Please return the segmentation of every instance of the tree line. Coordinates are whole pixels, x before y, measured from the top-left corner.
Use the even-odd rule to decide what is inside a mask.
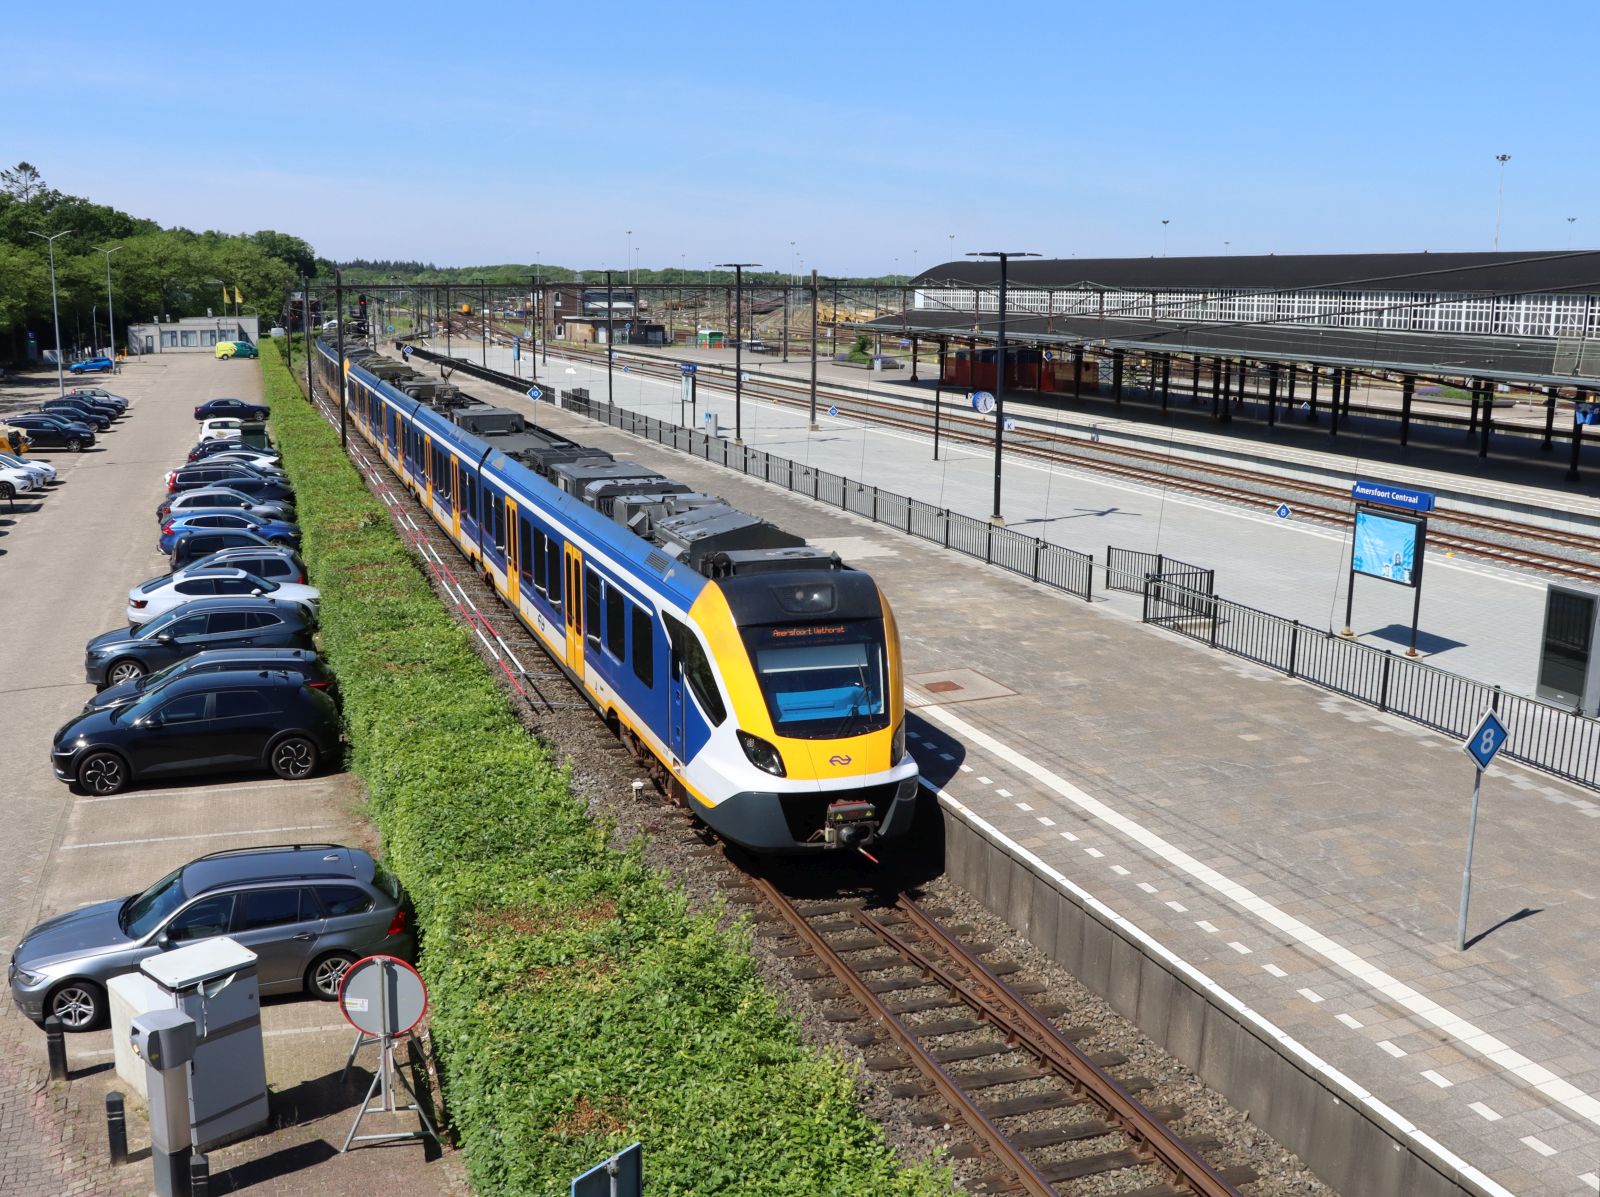
[[[304,239],[271,230],[242,234],[170,228],[50,187],[33,165],[23,162],[0,172],[0,358],[24,359],[30,338],[40,351],[54,348],[48,244],[41,238],[61,234],[53,243],[63,351],[72,352],[107,345],[107,255],[109,251],[117,328],[114,343],[122,348],[130,323],[231,311],[235,295],[242,297],[241,312],[260,315],[265,326],[276,319],[291,281],[303,274],[333,273],[331,265],[320,261]]]

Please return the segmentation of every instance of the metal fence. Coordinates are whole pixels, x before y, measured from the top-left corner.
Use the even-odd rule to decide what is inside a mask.
[[[1417,660],[1257,610],[1152,574],[1145,581],[1145,612],[1182,610],[1187,617],[1161,621],[1172,631],[1462,740],[1470,734],[1484,710],[1494,708],[1512,733],[1503,752],[1514,759],[1591,789],[1600,789],[1600,722],[1574,711],[1454,674]]]
[[[1588,788],[1600,790],[1600,722],[1578,712],[1519,695],[1399,655],[1215,596],[1213,571],[1160,555],[1107,547],[1106,587],[1143,595],[1143,620],[1459,739],[1465,739],[1486,707],[1495,709],[1512,732],[1503,752],[1513,759]],[[1092,599],[1094,557],[764,451],[592,399],[581,389],[560,392],[564,408],[811,497],[1087,600]]]
[[[1089,601],[1096,562],[1093,556],[1023,534],[746,445],[592,399],[583,389],[561,391],[561,406],[580,414],[744,473],[984,561],[1018,575]]]

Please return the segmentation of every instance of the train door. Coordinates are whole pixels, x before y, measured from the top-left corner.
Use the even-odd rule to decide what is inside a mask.
[[[518,542],[518,510],[516,502],[507,496],[504,501],[504,522],[505,564],[507,598],[514,609],[518,606],[520,592],[518,570],[521,548]]]
[[[583,604],[582,577],[582,554],[576,547],[568,543],[565,547],[565,574],[566,662],[581,680],[583,676],[584,648],[582,620]]]
[[[429,510],[433,509],[434,495],[434,472],[431,453],[432,445],[431,439],[423,438],[418,433],[420,442],[418,449],[418,468],[422,473],[425,480],[426,494],[426,500]]]
[[[461,534],[461,518],[462,496],[460,473],[458,460],[452,455],[449,459],[452,524],[453,537],[459,542]]]
[[[682,762],[684,758],[685,731],[684,684],[681,659],[675,648],[670,651],[668,678],[669,744],[674,764]]]

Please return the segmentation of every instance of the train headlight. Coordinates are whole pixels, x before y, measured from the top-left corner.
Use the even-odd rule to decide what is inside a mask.
[[[891,768],[899,764],[906,754],[906,728],[904,718],[895,728],[891,744],[891,759],[890,764]]]
[[[749,761],[758,768],[779,777],[787,776],[781,755],[775,746],[761,738],[741,730],[736,733],[739,742]]]

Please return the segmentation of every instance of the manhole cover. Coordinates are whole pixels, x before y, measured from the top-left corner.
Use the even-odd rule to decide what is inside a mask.
[[[907,679],[916,690],[920,691],[923,702],[912,704],[965,702],[1016,695],[1015,691],[971,669],[962,668],[914,675]]]

